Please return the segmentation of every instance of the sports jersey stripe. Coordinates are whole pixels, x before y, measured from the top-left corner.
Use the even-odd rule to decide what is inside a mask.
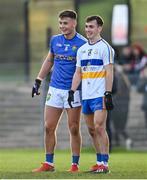
[[[82,73],[82,79],[93,78],[104,78],[106,75],[106,71],[101,71],[97,72],[88,72]]]
[[[113,60],[113,52],[111,47],[110,49],[110,63],[114,63]]]
[[[113,63],[113,55],[112,48],[110,48],[109,44],[108,47],[110,56],[109,59],[110,57],[109,62],[112,63]]]
[[[107,42],[102,39],[102,40],[106,45],[108,49],[109,57],[109,62],[112,63],[113,63],[113,54],[112,49],[108,44]]]
[[[78,32],[76,35],[78,38],[87,42],[87,39],[83,36],[81,36]]]
[[[90,64],[91,65],[103,65],[103,60],[101,59],[88,59],[86,60],[81,60],[81,66],[87,66],[89,62]]]

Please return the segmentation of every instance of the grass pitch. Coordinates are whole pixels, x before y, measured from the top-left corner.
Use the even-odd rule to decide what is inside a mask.
[[[95,155],[94,151],[90,149],[86,149],[82,150],[81,154],[80,165],[80,173],[70,173],[65,171],[69,168],[71,162],[71,158],[70,151],[66,150],[67,151],[55,151],[55,162],[56,172],[32,173],[31,170],[41,165],[39,163],[44,161],[44,150],[28,149],[2,149],[0,152],[0,179],[142,179],[147,178],[147,152],[138,152],[134,151],[130,152],[119,150],[114,150],[110,155],[110,160],[109,164],[111,172],[108,174],[96,174],[86,173],[90,166],[95,165]]]

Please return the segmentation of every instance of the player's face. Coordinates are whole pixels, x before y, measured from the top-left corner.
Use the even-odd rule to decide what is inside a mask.
[[[62,34],[66,36],[72,34],[74,31],[75,33],[76,24],[76,20],[73,19],[68,17],[64,17],[66,18],[59,18],[59,27],[61,31]]]
[[[90,40],[94,39],[98,36],[99,36],[102,29],[102,28],[100,25],[99,27],[96,21],[97,20],[92,20],[94,21],[86,22],[85,27],[85,32],[88,39]]]

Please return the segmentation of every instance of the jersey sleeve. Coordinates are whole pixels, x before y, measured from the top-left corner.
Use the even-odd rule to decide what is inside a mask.
[[[112,47],[108,45],[107,45],[104,50],[103,53],[103,61],[104,65],[113,64],[114,62],[114,51]]]
[[[80,49],[78,49],[76,58],[77,60],[76,66],[79,67],[81,67],[81,63],[80,54]]]

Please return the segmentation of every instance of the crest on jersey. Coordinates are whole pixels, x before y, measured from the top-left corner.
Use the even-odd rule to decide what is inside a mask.
[[[98,54],[98,50],[96,48],[94,51],[94,54]]]
[[[77,46],[73,45],[75,46],[72,46],[72,51],[74,51],[74,53],[77,49]]]

